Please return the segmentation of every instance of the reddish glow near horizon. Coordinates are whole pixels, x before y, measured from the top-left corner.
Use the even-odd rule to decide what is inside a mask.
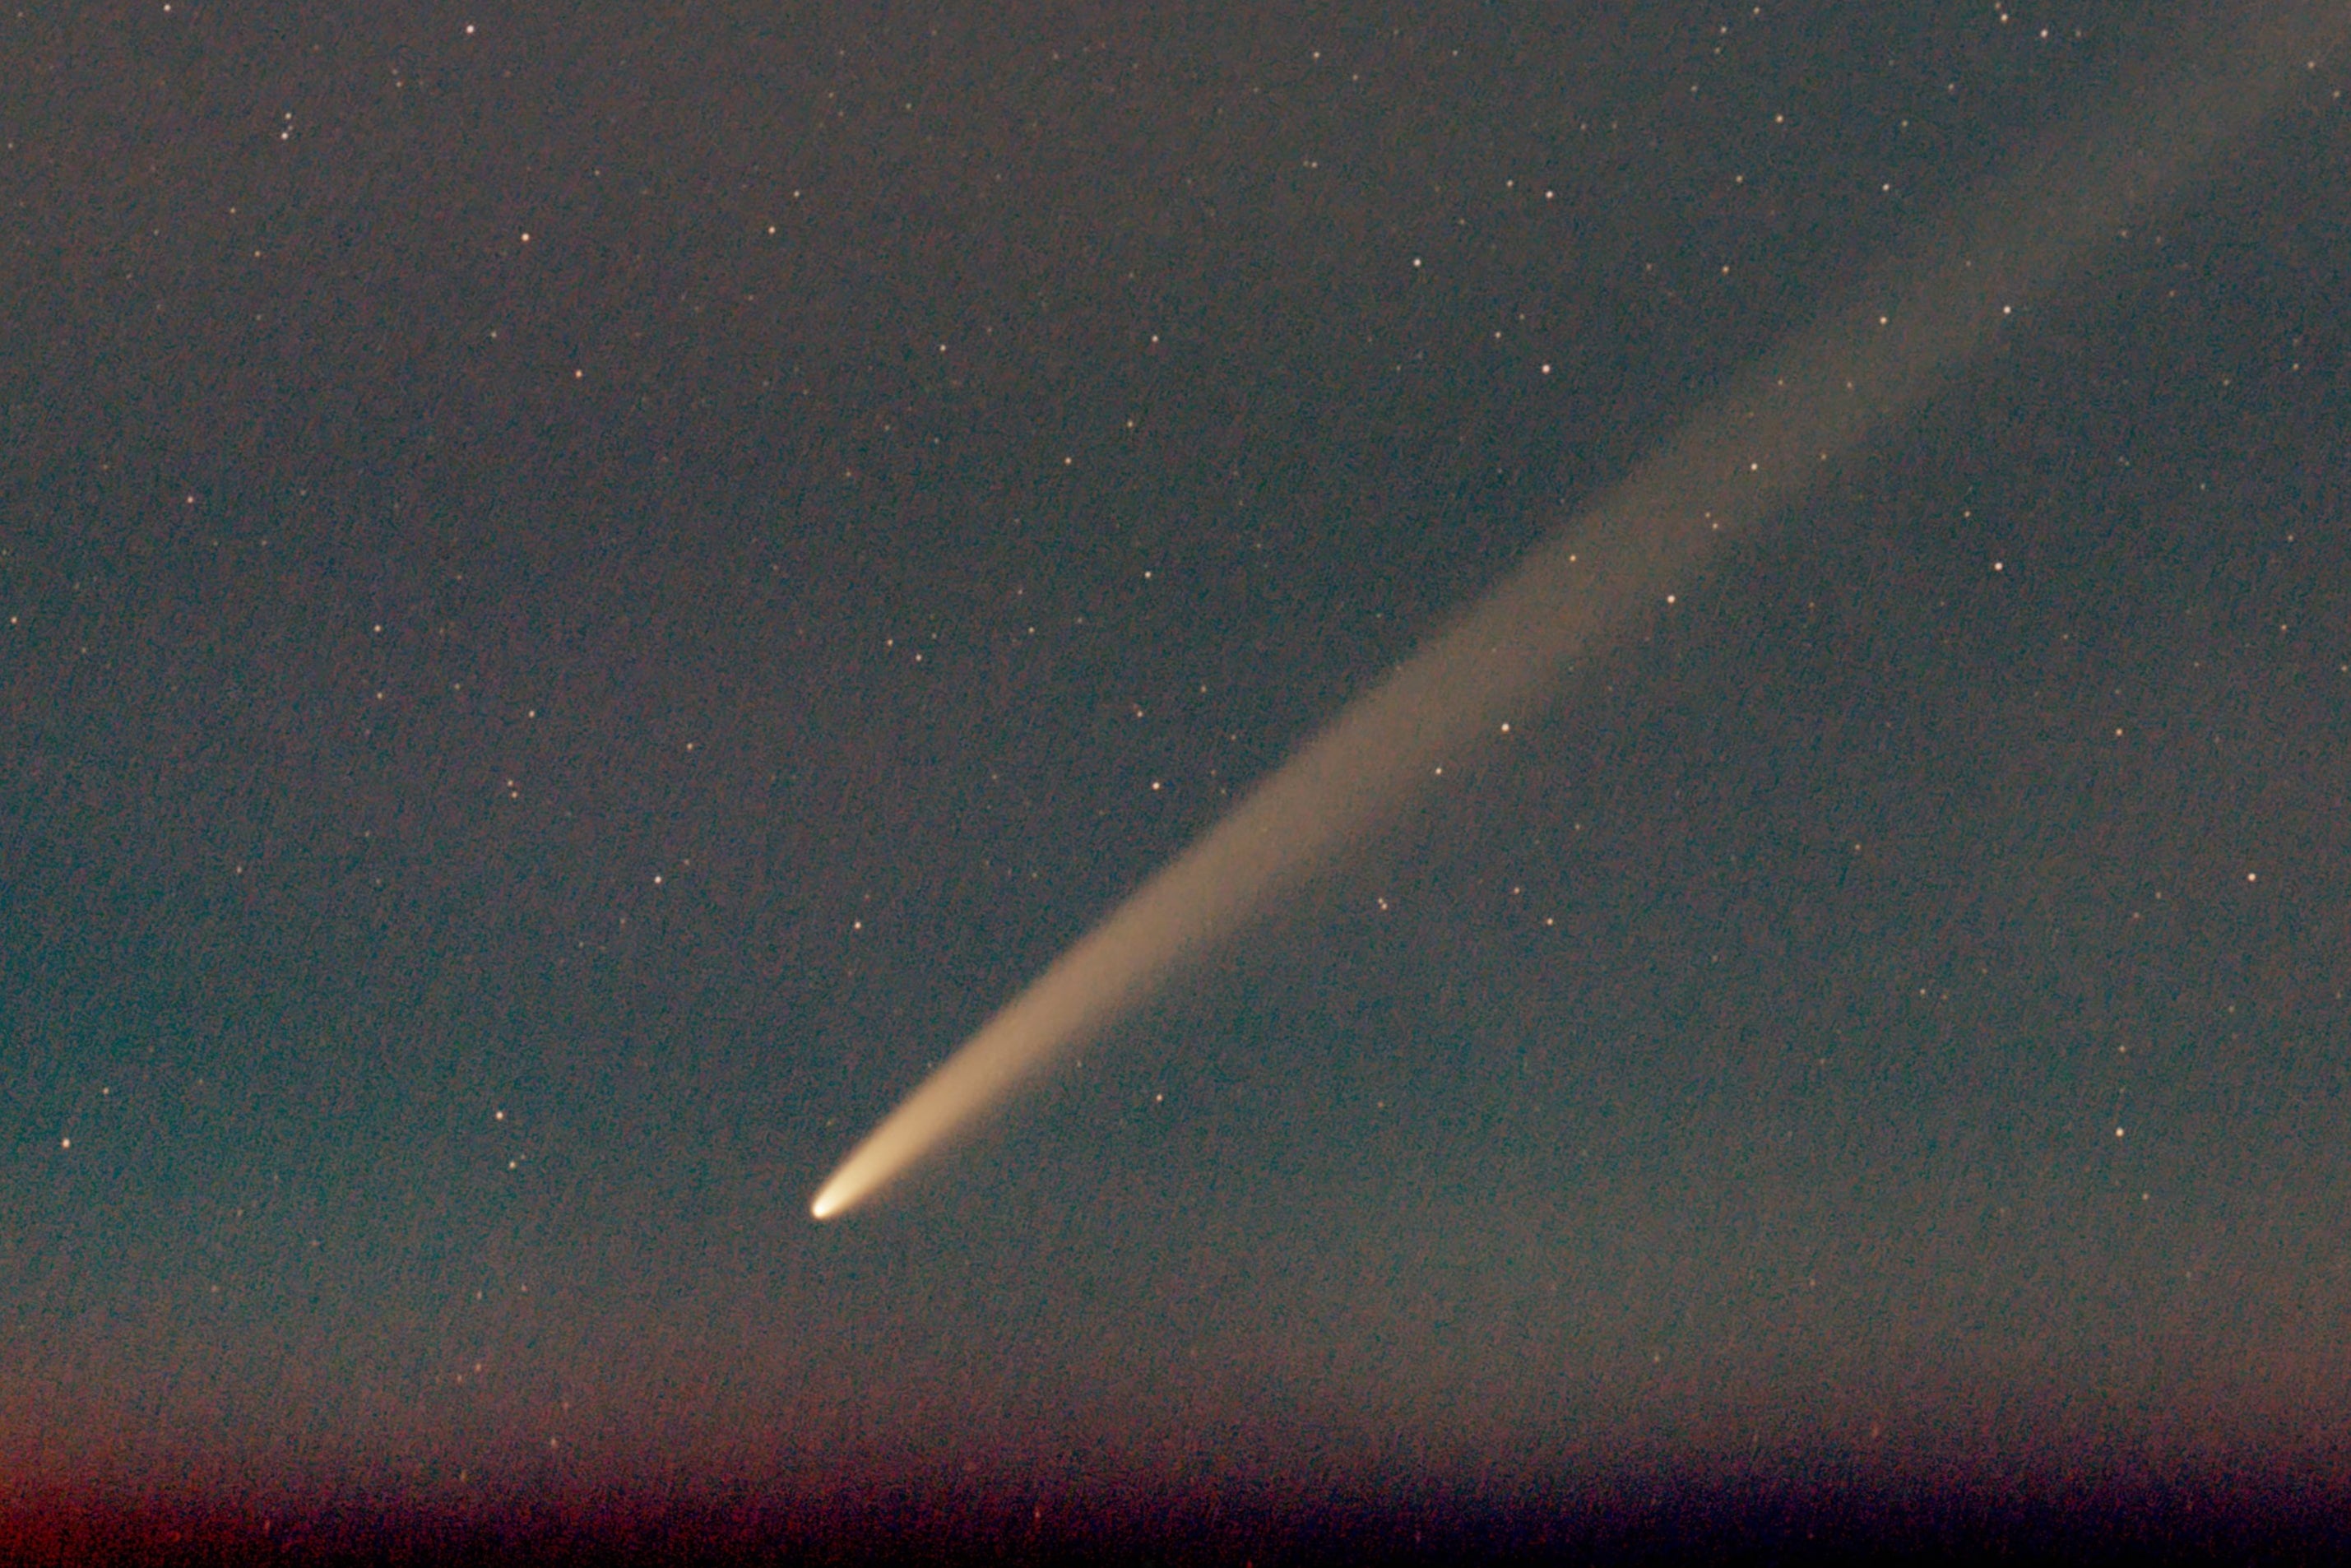
[[[1572,663],[1604,649],[1688,598],[1699,567],[1720,540],[1800,499],[1828,463],[1917,408],[1938,383],[2004,331],[2099,246],[2212,163],[2345,29],[2346,7],[2282,13],[2198,77],[2145,80],[2100,122],[2052,142],[1972,204],[1928,230],[1849,300],[1706,403],[1616,488],[1578,515],[1381,685],[1348,707],[1191,847],[1146,883],[987,1023],[856,1146],[812,1199],[811,1215],[824,1220],[851,1209],[1149,997],[1181,965],[1235,935],[1274,899],[1339,861],[1423,794],[1441,767],[1551,700]]]

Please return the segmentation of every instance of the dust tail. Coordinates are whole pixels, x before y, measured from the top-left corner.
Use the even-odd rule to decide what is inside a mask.
[[[1380,685],[1348,706],[1186,851],[1143,885],[988,1021],[855,1147],[812,1199],[811,1215],[824,1220],[856,1207],[1144,1001],[1182,966],[1233,937],[1272,902],[1332,866],[1421,799],[1437,768],[1553,700],[1569,667],[1637,633],[1725,539],[1798,501],[1832,460],[1913,413],[1937,387],[2125,228],[2214,168],[2345,35],[2351,6],[2241,7],[2241,31],[2192,73],[2145,70],[2109,113],[2073,126],[1978,196],[1922,230],[1846,302],[1751,368],[1675,431],[1618,486],[1573,518]]]

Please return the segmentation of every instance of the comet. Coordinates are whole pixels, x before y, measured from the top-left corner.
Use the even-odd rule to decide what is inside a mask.
[[[1700,404],[1619,483],[1562,525],[1385,679],[1340,712],[1177,858],[1153,875],[990,1019],[860,1142],[812,1197],[815,1219],[841,1217],[948,1145],[1086,1042],[1099,1038],[1188,965],[1231,940],[1276,901],[1329,871],[1426,798],[1443,767],[1559,695],[1571,664],[1604,653],[1672,610],[1720,544],[1800,501],[1834,461],[1902,420],[2124,230],[2208,174],[2343,35],[2351,8],[2337,4],[2236,8],[2247,26],[2191,74],[2141,72],[2117,108],[2052,137],[1970,200],[1914,234],[1847,298]]]

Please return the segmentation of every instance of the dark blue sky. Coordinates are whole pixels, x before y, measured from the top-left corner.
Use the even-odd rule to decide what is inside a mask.
[[[1164,998],[978,1142],[838,1227],[807,1222],[808,1194],[872,1120],[1134,884],[1720,384],[2003,165],[2079,118],[2126,113],[2146,64],[2197,69],[2220,8],[2069,5],[1169,10],[1018,6],[979,20],[895,7],[230,7],[155,3],[14,13],[0,209],[0,1465],[33,1489],[192,1484],[200,1502],[360,1485],[436,1508],[479,1489],[855,1484],[881,1475],[1050,1500],[1096,1488],[1608,1487],[1646,1468],[2163,1476],[2238,1454],[2340,1471],[2347,1328],[2345,989],[2351,985],[2351,491],[2344,67],[2322,58],[2220,178],[2123,236],[1930,402],[1876,438],[1388,840]]]

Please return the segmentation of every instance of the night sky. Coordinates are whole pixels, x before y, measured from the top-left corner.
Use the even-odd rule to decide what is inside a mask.
[[[2018,158],[2213,57],[2236,5],[2138,4],[1437,6],[164,5],[26,5],[0,18],[0,1527],[162,1507],[250,1539],[356,1504],[483,1529],[520,1511],[590,1531],[691,1505],[789,1532],[913,1528],[1031,1545],[1164,1526],[1238,1555],[1345,1514],[1377,1531],[1646,1515],[1621,1500],[1729,1486],[1834,1512],[1907,1496],[2210,1497],[2245,1518],[2351,1473],[2351,68],[2317,57],[2214,178],[2128,227],[1918,407],[1877,431],[1350,862],[1180,981],[974,1139],[841,1222],[812,1224],[809,1195],[872,1123],[1072,940],[1717,391]]]

